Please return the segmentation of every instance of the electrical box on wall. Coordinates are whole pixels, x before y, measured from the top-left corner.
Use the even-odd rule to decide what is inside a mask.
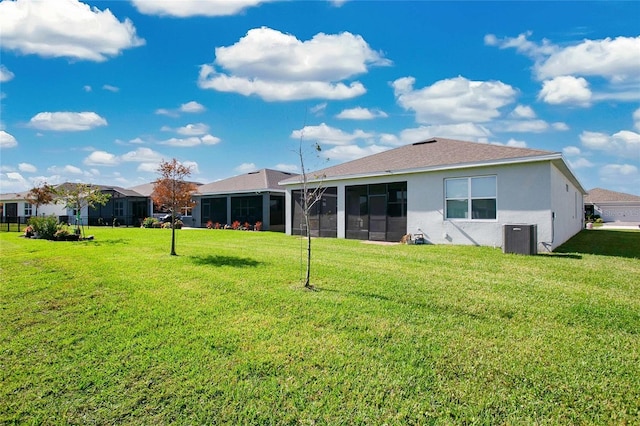
[[[527,255],[533,255],[537,254],[537,225],[533,224],[506,224],[503,228],[503,253],[511,253]]]

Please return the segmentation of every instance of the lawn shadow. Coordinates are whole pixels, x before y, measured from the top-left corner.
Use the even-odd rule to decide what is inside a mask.
[[[99,246],[104,245],[126,245],[130,244],[130,240],[121,238],[117,239],[101,239],[87,238],[90,236],[86,236],[88,237],[80,242],[83,242],[90,243],[90,244]]]
[[[206,256],[190,256],[191,260],[198,265],[204,265],[220,267],[221,266],[229,266],[238,268],[249,267],[256,267],[262,263],[253,259],[233,256],[208,255]]]
[[[633,230],[609,230],[600,229],[596,230],[583,230],[577,234],[555,250],[554,253],[559,255],[566,254],[586,254],[608,256],[631,258],[640,258],[640,232]]]
[[[570,259],[576,259],[578,260],[583,258],[583,256],[579,254],[571,253],[560,253],[555,252],[551,253],[541,253],[536,256],[551,257]]]

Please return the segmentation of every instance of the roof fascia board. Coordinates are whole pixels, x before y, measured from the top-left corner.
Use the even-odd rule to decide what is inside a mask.
[[[228,191],[223,191],[200,193],[196,193],[192,196],[196,197],[209,196],[215,196],[230,195],[232,196],[236,194],[257,194],[255,195],[266,193],[281,193],[283,194],[287,192],[283,189],[256,189],[252,190],[248,190]]]
[[[544,155],[493,160],[489,160],[481,162],[467,163],[462,163],[450,165],[442,165],[409,169],[391,170],[383,172],[377,172],[335,176],[319,179],[308,179],[307,183],[316,183],[356,179],[389,176],[411,174],[450,170],[484,167],[499,165],[528,163],[557,160],[562,158],[562,153],[552,153]],[[294,182],[287,182],[281,181],[278,185],[286,186],[297,185],[301,185],[302,181]]]

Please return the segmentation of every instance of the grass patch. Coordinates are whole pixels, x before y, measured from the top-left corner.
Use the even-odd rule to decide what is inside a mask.
[[[617,236],[636,249],[640,233],[601,230],[581,233],[556,255],[524,256],[502,254],[498,248],[447,246],[376,246],[348,240],[314,239],[312,282],[320,291],[302,290],[301,239],[281,234],[208,230],[178,230],[176,256],[169,256],[169,230],[92,228],[95,241],[55,242],[18,238],[16,234],[0,233],[2,280],[0,295],[0,423],[263,424],[557,424],[634,424],[640,419],[640,260],[627,247],[610,256],[592,253],[586,242],[617,246]]]

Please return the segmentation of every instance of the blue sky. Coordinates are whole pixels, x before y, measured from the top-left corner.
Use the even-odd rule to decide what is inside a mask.
[[[598,187],[640,195],[640,2],[518,2],[336,1],[184,0],[177,2],[149,0],[79,2],[75,0],[9,1],[0,1],[0,157],[0,192],[19,192],[45,182],[53,184],[74,181],[129,187],[156,180],[158,162],[175,158],[192,168],[192,179],[206,183],[262,168],[299,172],[298,145],[320,143],[322,158],[309,158],[310,167],[320,168],[436,136],[562,152],[586,189]]]

